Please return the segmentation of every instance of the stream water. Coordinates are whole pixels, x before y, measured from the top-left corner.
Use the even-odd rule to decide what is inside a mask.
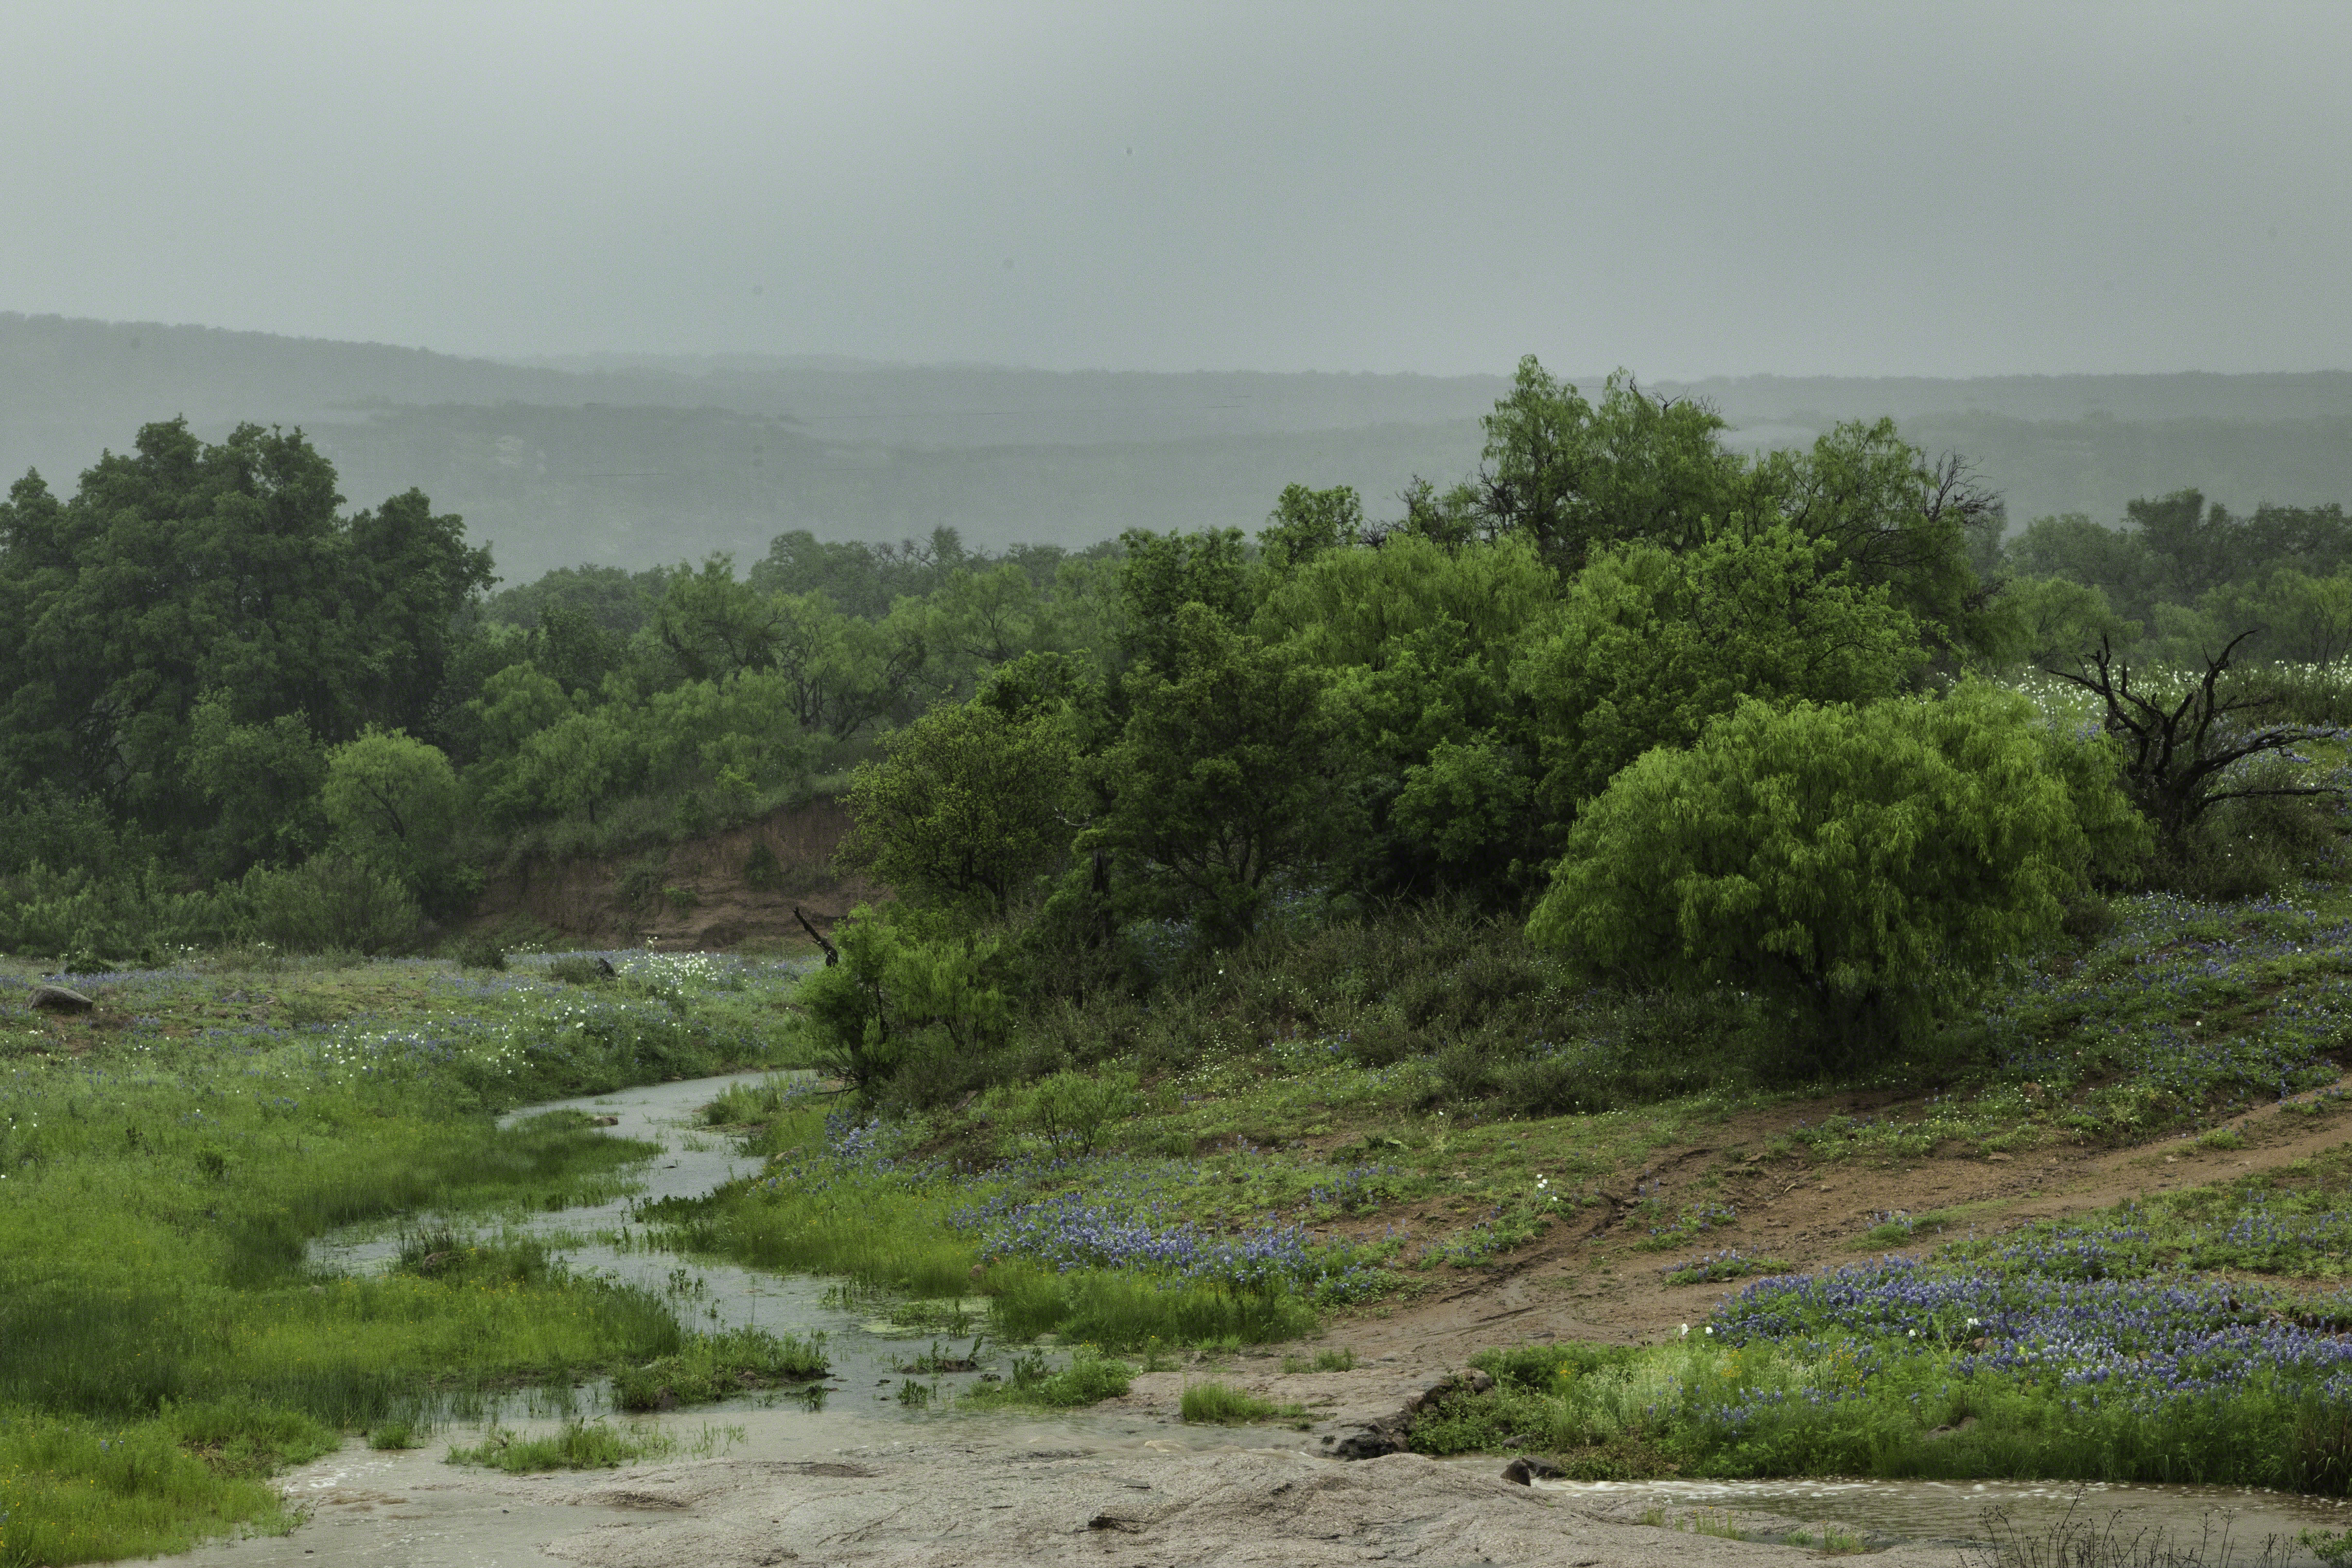
[[[820,1334],[832,1366],[825,1400],[922,1418],[927,1409],[899,1405],[895,1390],[906,1380],[897,1363],[927,1350],[936,1332],[905,1329],[843,1301],[835,1282],[817,1277],[775,1274],[700,1258],[688,1259],[648,1244],[634,1218],[637,1205],[667,1198],[695,1198],[759,1167],[761,1161],[739,1152],[730,1136],[700,1124],[699,1110],[732,1086],[765,1083],[772,1075],[755,1072],[666,1083],[538,1104],[509,1113],[505,1121],[567,1109],[614,1121],[606,1133],[658,1144],[660,1152],[638,1173],[639,1190],[599,1205],[509,1217],[495,1228],[500,1236],[538,1239],[562,1257],[575,1274],[595,1274],[643,1288],[667,1299],[687,1327],[707,1330],[753,1326],[807,1338]],[[329,1237],[313,1247],[314,1261],[335,1271],[361,1273],[383,1270],[398,1255],[400,1227],[372,1226]],[[545,1394],[520,1394],[490,1415],[545,1414]],[[985,1304],[973,1301],[969,1322],[953,1342],[961,1350],[985,1330]],[[592,1415],[605,1407],[605,1389],[593,1384],[577,1392],[576,1405]],[[971,1377],[945,1374],[918,1380],[947,1397]]]
[[[699,1110],[733,1084],[759,1084],[769,1075],[754,1073],[654,1085],[531,1106],[514,1117],[571,1108],[614,1120],[606,1131],[657,1144],[637,1192],[602,1205],[513,1218],[501,1230],[541,1239],[579,1272],[597,1272],[666,1295],[688,1327],[756,1326],[805,1336],[821,1333],[833,1368],[822,1410],[806,1409],[793,1395],[755,1395],[666,1418],[688,1434],[705,1423],[740,1426],[747,1447],[763,1454],[816,1455],[847,1447],[887,1447],[912,1424],[985,1420],[992,1434],[1014,1442],[1043,1442],[1102,1450],[1146,1447],[1160,1450],[1243,1447],[1316,1449],[1318,1438],[1283,1427],[1183,1427],[1125,1412],[1039,1415],[955,1413],[952,1394],[971,1375],[922,1376],[940,1396],[923,1407],[900,1403],[901,1362],[929,1348],[932,1331],[906,1330],[844,1300],[829,1281],[678,1257],[635,1241],[635,1205],[666,1197],[697,1197],[759,1165],[698,1121]],[[2218,1563],[2215,1535],[2226,1523],[2236,1563],[2253,1563],[2268,1537],[2285,1542],[2305,1528],[2352,1529],[2352,1505],[2338,1500],[2228,1488],[1997,1481],[1962,1482],[1811,1479],[1769,1481],[1537,1482],[1620,1519],[1663,1508],[1672,1520],[1696,1512],[1741,1529],[1743,1517],[1836,1524],[1876,1545],[1900,1541],[1984,1542],[1990,1510],[2001,1510],[2025,1536],[2045,1531],[2068,1516],[2103,1528],[2114,1521],[2123,1539],[2160,1529],[2175,1552],[2206,1542],[2200,1561]],[[321,1267],[357,1273],[383,1269],[398,1253],[398,1232],[379,1226],[325,1238],[313,1252]],[[604,1389],[593,1384],[551,1405],[547,1395],[519,1395],[484,1414],[499,1420],[605,1409]],[[973,1301],[971,1327],[954,1342],[960,1348],[984,1329],[985,1310]],[[417,1462],[352,1456],[364,1468]],[[1453,1462],[1491,1473],[1501,1461],[1488,1458]],[[2315,1561],[2307,1552],[2273,1554],[2272,1563]]]

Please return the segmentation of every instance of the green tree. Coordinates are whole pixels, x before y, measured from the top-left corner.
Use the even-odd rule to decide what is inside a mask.
[[[884,757],[856,769],[846,802],[856,826],[842,851],[845,863],[865,868],[903,895],[1001,912],[1066,854],[1083,808],[1078,784],[1078,752],[1066,710],[1056,705],[1010,714],[978,698],[965,703],[938,706],[884,741]]]
[[[2006,519],[1998,497],[1983,488],[1957,455],[1934,462],[1901,437],[1893,420],[1844,423],[1823,434],[1807,453],[1773,452],[1758,465],[1752,479],[1754,499],[1741,527],[1751,532],[1784,527],[1822,544],[1817,569],[1864,588],[1885,588],[1893,603],[1910,615],[1925,645],[1966,659],[1999,653],[2005,626],[1992,606],[1993,588],[1979,578],[1974,563],[1993,558]]]
[[[2221,625],[2260,627],[2257,649],[2267,658],[2329,664],[2352,652],[2352,573],[2316,577],[2292,567],[2280,567],[2265,577],[2226,585],[2210,594],[2204,607],[2209,619]],[[2078,656],[2095,643],[2095,639],[2069,651]]]
[[[1858,586],[1839,568],[1823,566],[1837,546],[1783,524],[1756,535],[1719,537],[1680,553],[1643,542],[1602,552],[1571,583],[1554,633],[1529,649],[1513,676],[1534,707],[1540,755],[1538,797],[1554,821],[1565,822],[1622,768],[1653,747],[1688,745],[1714,718],[1749,700],[1859,702],[1894,695],[1924,660],[1915,623],[1885,586]]]
[[[644,781],[648,751],[636,721],[643,712],[616,702],[568,713],[546,728],[526,737],[518,752],[508,794],[501,802],[516,815],[561,817],[578,811],[593,825],[601,804]]]
[[[1540,640],[1559,613],[1559,578],[1524,536],[1453,548],[1419,531],[1400,531],[1374,549],[1325,552],[1271,588],[1255,626],[1326,675],[1328,713],[1339,731],[1339,809],[1366,824],[1343,858],[1347,879],[1367,890],[1388,893],[1448,884],[1497,903],[1515,900],[1536,838],[1529,786],[1534,752],[1523,702],[1511,689],[1512,667],[1528,643]]]
[[[2105,591],[2096,585],[2053,576],[2013,578],[2006,586],[2004,596],[2017,628],[2017,651],[2026,663],[2038,667],[2072,663],[2105,642],[2126,646],[2137,640],[2141,629],[2137,622],[2126,621],[2115,612]]]
[[[257,863],[299,860],[319,844],[325,826],[319,797],[328,772],[326,754],[299,715],[281,715],[265,724],[236,724],[226,694],[213,691],[201,698],[193,712],[186,765],[202,795],[217,805],[219,816],[205,836],[203,858],[206,872],[216,878],[236,878]]]
[[[1318,864],[1348,829],[1343,814],[1334,809],[1338,732],[1324,705],[1325,679],[1294,653],[1233,628],[1216,609],[1189,602],[1173,616],[1171,669],[1144,665],[1129,675],[1129,715],[1118,740],[1091,770],[1106,807],[1078,844],[1118,858],[1138,905],[1150,913],[1188,917],[1212,944],[1228,943],[1251,931],[1276,881]]]
[[[813,742],[795,722],[793,689],[784,677],[774,671],[743,671],[718,681],[689,682],[650,699],[641,724],[647,779],[684,789],[709,788],[728,812],[740,814],[761,797],[794,791],[804,783],[816,752]]]
[[[1608,378],[1597,406],[1528,356],[1519,363],[1512,390],[1482,422],[1486,437],[1482,468],[1473,487],[1477,512],[1489,534],[1522,533],[1554,564],[1572,572],[1602,545],[1643,540],[1678,549],[1695,545],[1720,526],[1740,504],[1745,464],[1719,443],[1727,423],[1710,409],[1691,400],[1654,399],[1622,372]]]
[[[1803,1056],[1814,1065],[1844,1065],[1869,1048],[1906,1040],[1964,985],[2056,931],[2064,903],[2095,868],[2143,850],[2147,830],[2116,786],[2114,750],[2059,734],[2022,696],[1971,682],[1943,698],[1902,700],[1862,706],[1746,702],[1685,750],[1657,748],[1625,769],[1575,824],[1548,893],[1528,923],[1531,939],[1568,950],[1590,970],[1691,989],[1722,984],[1768,994],[1792,1006],[1801,1021]]]
[[[344,519],[333,468],[300,435],[245,425],[209,446],[177,421],[143,426],[131,453],[107,455],[82,475],[75,496],[60,502],[34,474],[16,485],[0,518],[0,776],[20,787],[40,780],[101,796],[118,814],[184,844],[223,809],[187,764],[195,708],[205,692],[226,693],[233,725],[267,727],[293,716],[326,744],[350,740],[368,726],[422,726],[439,716],[457,613],[490,578],[488,552],[466,546],[457,518],[436,515],[415,490]]]
[[[1119,595],[1123,621],[1119,647],[1124,663],[1147,663],[1163,671],[1173,668],[1181,658],[1176,625],[1181,608],[1196,603],[1230,626],[1244,622],[1251,608],[1251,582],[1241,530],[1231,529],[1161,534],[1133,529],[1119,537],[1126,554],[1120,568]]]
[[[780,645],[794,633],[787,602],[735,578],[730,556],[714,553],[698,573],[681,566],[672,576],[648,623],[648,632],[667,650],[686,679],[709,679],[747,669],[772,668],[778,663]]]
[[[1294,569],[1329,551],[1355,544],[1364,529],[1361,500],[1352,487],[1341,486],[1318,491],[1297,483],[1285,488],[1258,541],[1268,563],[1277,572]]]
[[[324,810],[339,838],[357,856],[394,877],[414,892],[432,889],[447,866],[460,804],[459,785],[446,756],[437,749],[400,731],[372,729],[329,752],[322,795]]]

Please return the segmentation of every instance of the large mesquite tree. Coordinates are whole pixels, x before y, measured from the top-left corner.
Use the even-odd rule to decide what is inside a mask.
[[[2058,928],[2064,900],[2099,862],[2123,860],[2145,848],[2147,830],[2116,785],[2114,749],[2053,730],[2024,698],[1971,682],[1947,696],[1853,706],[1746,702],[1685,749],[1654,749],[1618,774],[1574,826],[1550,889],[1528,921],[1530,937],[1567,949],[1592,971],[1685,988],[1722,984],[1767,994],[1796,1012],[1805,1056],[1817,1065],[1844,1065],[1868,1048],[1904,1042],[1969,982]]]

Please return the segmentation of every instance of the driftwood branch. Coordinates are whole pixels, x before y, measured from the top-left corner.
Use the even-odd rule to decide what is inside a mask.
[[[838,965],[839,953],[833,944],[809,920],[796,904],[792,910],[802,927],[824,952],[827,968]]]

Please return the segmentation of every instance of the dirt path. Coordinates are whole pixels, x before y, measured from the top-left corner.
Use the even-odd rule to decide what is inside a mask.
[[[1862,1244],[1874,1214],[1966,1209],[1960,1227],[1986,1234],[2113,1205],[2126,1199],[2283,1167],[2345,1143],[2352,1131],[2340,1109],[2312,1115],[2288,1109],[2312,1100],[2306,1095],[2232,1119],[2245,1147],[2221,1151],[2183,1136],[2117,1151],[2052,1146],[2010,1155],[1932,1157],[1902,1164],[1729,1159],[1721,1151],[1756,1147],[1801,1116],[1819,1117],[1822,1108],[1799,1106],[1725,1124],[1720,1138],[1656,1152],[1641,1173],[1670,1205],[1706,1194],[1733,1204],[1739,1224],[1668,1253],[1639,1250],[1620,1219],[1632,1199],[1632,1177],[1609,1190],[1611,1207],[1574,1211],[1542,1239],[1484,1272],[1439,1273],[1420,1300],[1348,1315],[1331,1325],[1327,1339],[1368,1357],[1394,1356],[1415,1374],[1460,1364],[1473,1352],[1496,1344],[1578,1338],[1628,1343],[1659,1340],[1699,1321],[1748,1281],[1669,1287],[1661,1279],[1662,1267],[1729,1246],[1805,1272],[1894,1252],[1924,1255],[1950,1234],[1895,1247]]]

